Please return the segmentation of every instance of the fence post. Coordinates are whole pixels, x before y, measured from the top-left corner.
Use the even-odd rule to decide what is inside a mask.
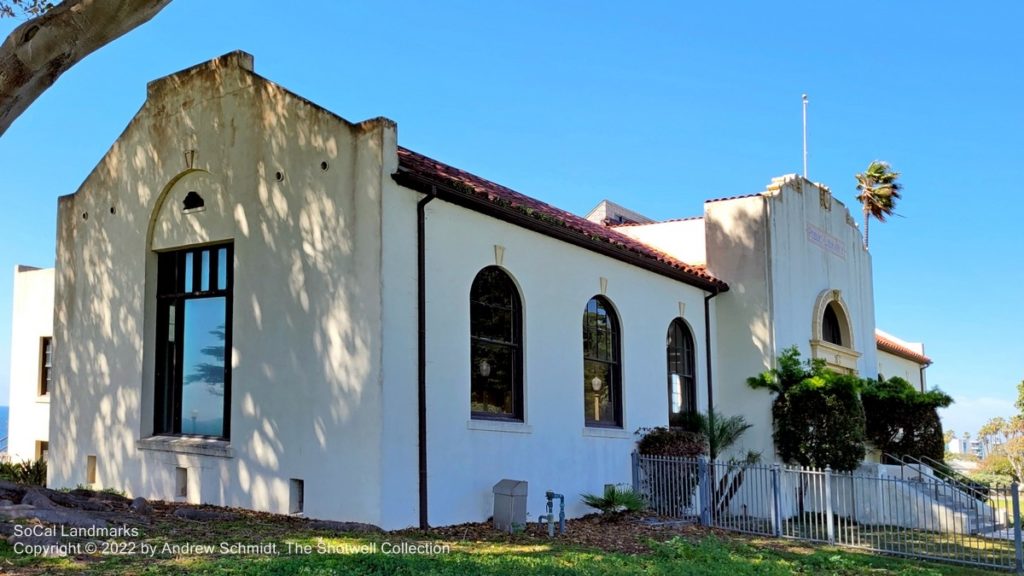
[[[772,513],[773,527],[773,533],[775,537],[782,537],[782,517],[781,502],[780,479],[780,467],[778,463],[774,463],[771,468],[772,499],[773,507]]]
[[[1018,574],[1024,572],[1024,551],[1022,551],[1022,538],[1021,515],[1019,493],[1019,486],[1018,482],[1012,482],[1011,487],[1012,505],[1014,532],[1015,570]]]
[[[631,454],[631,470],[632,488],[635,493],[640,493],[639,473],[639,461],[638,452],[634,450]]]
[[[701,507],[701,524],[707,526],[711,526],[711,491],[708,459],[704,456],[698,457],[698,479],[700,491]]]
[[[824,491],[827,537],[829,544],[835,544],[834,529],[833,512],[831,494],[831,486],[832,472],[831,467],[826,467],[824,471]]]

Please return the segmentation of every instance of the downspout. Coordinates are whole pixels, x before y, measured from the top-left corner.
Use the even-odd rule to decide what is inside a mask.
[[[418,367],[417,397],[418,403],[418,471],[419,503],[419,527],[424,530],[429,528],[428,517],[427,453],[426,398],[426,283],[425,274],[426,270],[425,259],[425,206],[436,197],[436,187],[431,186],[430,192],[417,202],[417,311],[418,333],[417,351]]]
[[[706,374],[708,417],[708,421],[709,429],[714,430],[714,414],[713,393],[712,362],[711,343],[710,300],[719,294],[718,290],[710,293],[704,298],[705,349],[706,353]],[[709,446],[709,456],[713,462],[717,456],[712,447]]]
[[[764,209],[764,235],[765,257],[765,275],[768,321],[768,333],[770,353],[769,368],[775,369],[776,365],[776,359],[779,353],[776,347],[776,328],[774,314],[774,273],[772,265],[773,260],[772,227],[773,223],[770,197],[763,197]]]

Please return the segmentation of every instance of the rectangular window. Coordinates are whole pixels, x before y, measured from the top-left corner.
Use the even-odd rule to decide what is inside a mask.
[[[156,403],[154,432],[158,434],[176,434],[229,439],[230,389],[231,312],[233,284],[233,252],[231,244],[162,253],[158,255],[158,277]]]
[[[40,378],[38,390],[40,396],[48,395],[52,381],[52,337],[43,337],[40,341]]]
[[[37,440],[35,444],[35,452],[36,460],[42,460],[46,461],[48,458],[48,441]]]

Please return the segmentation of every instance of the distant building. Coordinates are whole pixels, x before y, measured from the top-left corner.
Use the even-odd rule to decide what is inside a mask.
[[[966,443],[961,439],[955,436],[954,435],[946,445],[946,451],[952,454],[963,454],[967,452]]]

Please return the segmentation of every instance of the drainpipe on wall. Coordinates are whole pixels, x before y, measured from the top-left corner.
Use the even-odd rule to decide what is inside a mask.
[[[426,386],[426,329],[425,292],[426,288],[425,273],[425,206],[436,197],[436,187],[432,186],[430,192],[417,202],[417,277],[418,367],[417,397],[418,403],[418,476],[419,498],[419,527],[424,530],[429,528],[428,517],[427,465]]]
[[[713,430],[714,422],[713,385],[712,371],[711,334],[710,309],[710,300],[719,294],[717,291],[708,293],[704,300],[705,340],[706,362],[706,376],[707,390],[708,420],[709,428]],[[717,455],[709,445],[709,456],[713,462]]]

